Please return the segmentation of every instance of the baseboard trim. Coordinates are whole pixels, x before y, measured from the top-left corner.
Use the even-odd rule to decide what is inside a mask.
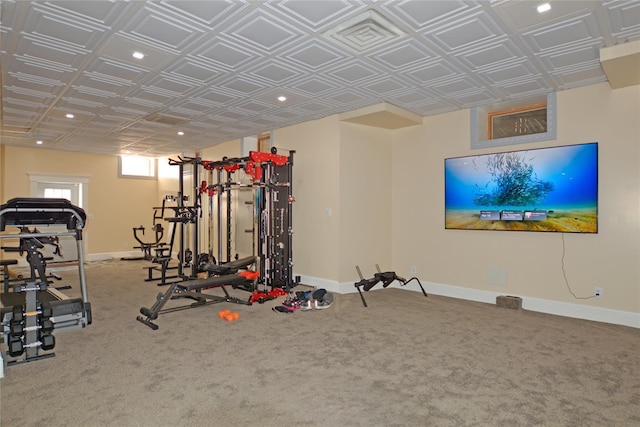
[[[522,308],[526,310],[567,317],[632,327],[640,329],[640,313],[636,313],[578,304],[555,301],[521,295],[516,295],[522,297]],[[430,294],[491,304],[495,305],[497,296],[505,293],[467,288],[430,282],[421,281],[425,291]],[[307,285],[324,288],[331,292],[343,294],[358,292],[353,282],[345,283],[301,275],[301,282]],[[413,281],[405,286],[401,286],[397,281],[389,287],[405,289],[421,293],[420,287]],[[372,291],[378,290],[375,287]]]

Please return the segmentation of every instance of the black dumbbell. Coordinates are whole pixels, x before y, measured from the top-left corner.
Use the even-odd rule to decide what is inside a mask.
[[[51,318],[53,314],[51,304],[49,303],[43,303],[41,306],[41,315],[40,313],[41,319],[46,319]]]
[[[10,322],[10,335],[14,337],[20,337],[24,335],[24,323],[22,322],[17,322],[12,319]]]
[[[55,346],[55,338],[53,335],[47,334],[43,334],[45,335],[41,335],[40,339],[41,343],[41,348],[46,351],[48,350],[52,350]]]
[[[17,337],[11,337],[9,338],[8,349],[8,354],[12,357],[17,357],[23,354],[24,352],[24,345],[21,339]]]
[[[23,306],[21,305],[14,305],[12,309],[12,320],[13,320],[17,322],[22,322],[24,319],[24,313]]]

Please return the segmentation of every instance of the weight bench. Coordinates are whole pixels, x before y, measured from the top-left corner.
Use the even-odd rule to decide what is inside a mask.
[[[228,293],[226,286],[237,287],[250,284],[259,277],[259,273],[247,270],[238,272],[241,268],[246,268],[255,262],[255,257],[252,256],[220,265],[214,265],[204,264],[200,269],[212,273],[224,273],[200,279],[191,279],[170,284],[166,292],[158,294],[154,304],[151,308],[143,307],[140,310],[141,315],[135,319],[156,331],[160,327],[152,321],[157,319],[160,314],[218,303],[227,302],[246,305],[251,305],[251,302],[233,297]],[[170,299],[186,298],[194,300],[192,304],[173,307],[163,308]],[[201,291],[212,288],[219,288],[224,292],[223,296],[205,293]]]
[[[86,219],[85,211],[64,199],[28,198],[13,198],[0,207],[0,232],[4,232],[7,226],[13,226],[21,230],[16,234],[0,234],[0,239],[19,239],[20,243],[18,248],[1,246],[2,250],[25,253],[30,267],[30,274],[28,278],[17,278],[10,281],[7,275],[7,267],[15,263],[11,260],[2,263],[5,270],[4,279],[4,291],[0,299],[2,306],[0,310],[2,334],[8,348],[7,355],[17,359],[8,361],[8,365],[53,357],[54,353],[40,353],[52,350],[55,345],[54,329],[58,332],[66,329],[83,328],[91,323],[91,307],[88,301],[84,265],[82,242],[82,232]],[[46,274],[44,257],[41,251],[45,244],[57,246],[57,239],[61,236],[72,236],[76,239],[78,256],[78,272],[82,297],[70,299],[56,289],[49,286],[48,278],[56,276]],[[67,231],[52,231],[48,226],[64,225]]]
[[[364,306],[368,307],[365,299],[362,290],[367,291],[371,290],[376,285],[381,282],[384,289],[396,281],[400,282],[400,286],[404,286],[413,280],[416,280],[425,297],[428,296],[418,278],[414,277],[408,280],[396,275],[396,273],[392,271],[383,272],[382,273],[377,263],[375,266],[377,271],[372,278],[364,279],[359,266],[355,266],[361,280],[354,284],[359,293]]]

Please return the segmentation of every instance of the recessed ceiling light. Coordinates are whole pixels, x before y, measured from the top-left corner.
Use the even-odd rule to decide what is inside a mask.
[[[177,134],[181,136],[185,134],[184,133],[183,131],[178,131]]]
[[[67,112],[66,117],[70,119],[73,118],[74,118],[74,114],[70,113],[68,113]]]
[[[283,102],[287,100],[286,96],[280,95],[282,96],[278,96],[278,101]]]
[[[538,13],[543,13],[548,11],[551,9],[551,5],[549,3],[546,3],[539,5],[537,8]]]
[[[37,139],[36,144],[41,145],[43,144],[43,141],[42,140],[38,140]]]
[[[139,52],[137,52],[137,51],[133,53],[132,56],[137,59],[143,59],[145,55],[143,53]]]

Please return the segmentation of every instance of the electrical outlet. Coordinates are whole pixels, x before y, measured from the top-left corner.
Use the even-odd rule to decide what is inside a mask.
[[[596,287],[594,287],[594,292],[593,296],[597,298],[601,298],[602,296],[602,288]]]
[[[417,274],[417,270],[416,266],[412,266],[411,269],[411,274],[415,276]]]

